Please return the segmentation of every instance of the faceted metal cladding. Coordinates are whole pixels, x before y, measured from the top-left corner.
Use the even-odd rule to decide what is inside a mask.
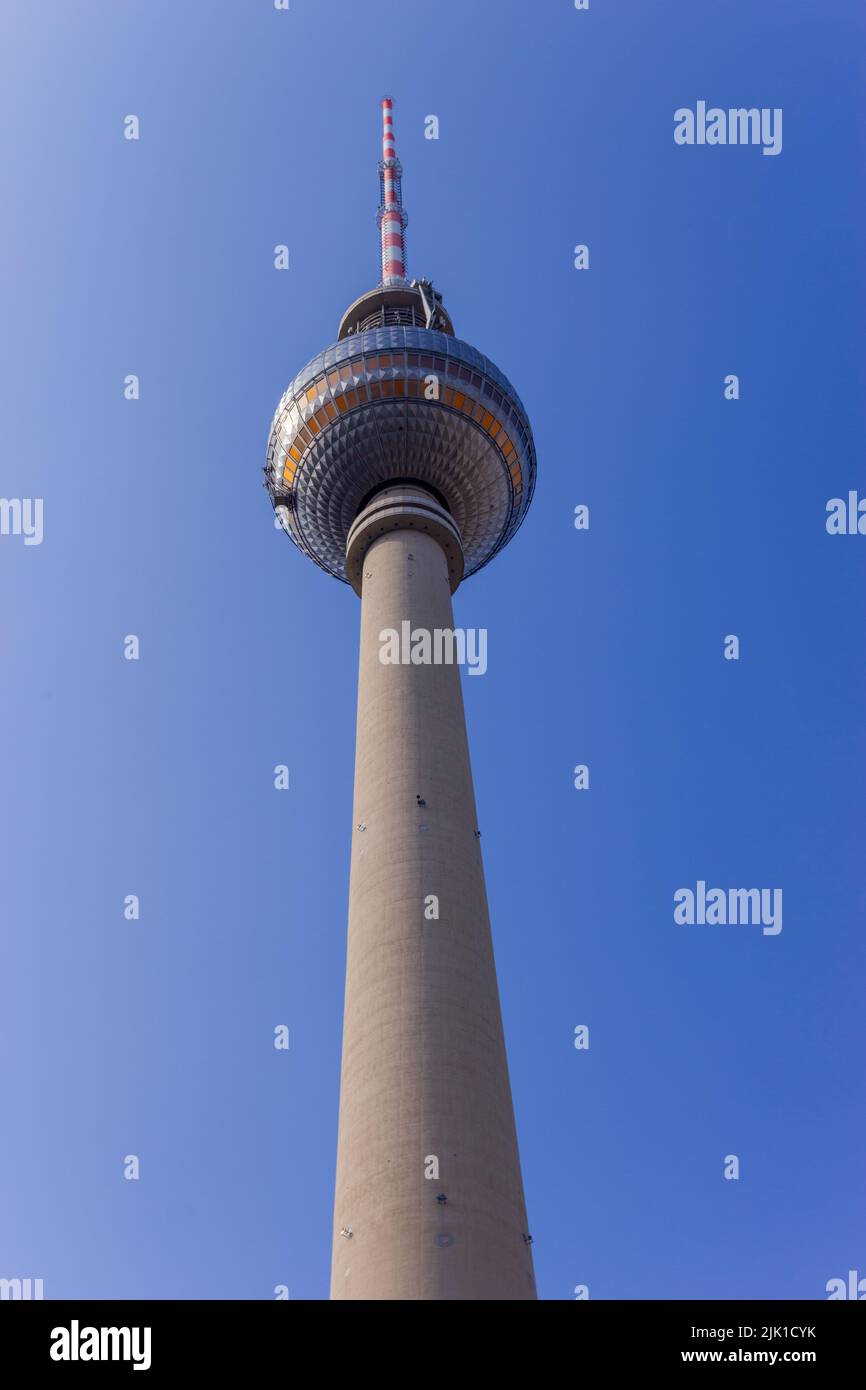
[[[481,568],[510,540],[524,518],[534,490],[536,466],[534,445],[528,419],[515,389],[489,359],[468,344],[448,334],[422,328],[397,326],[372,329],[347,337],[313,359],[293,381],[278,406],[271,429],[266,468],[267,488],[284,528],[300,549],[330,574],[346,582],[346,542],[354,519],[370,493],[390,480],[414,479],[433,486],[445,501],[461,534],[467,576]]]

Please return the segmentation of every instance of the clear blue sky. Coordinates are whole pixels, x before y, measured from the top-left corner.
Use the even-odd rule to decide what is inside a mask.
[[[440,286],[459,334],[492,357],[518,388],[535,428],[540,473],[532,512],[511,547],[456,595],[457,623],[489,629],[489,672],[464,684],[519,1136],[541,1298],[566,1299],[584,1282],[593,1298],[823,1297],[826,1280],[866,1266],[863,1171],[864,645],[866,538],[826,535],[826,500],[866,486],[863,458],[863,8],[856,0],[594,1],[584,14],[567,0],[412,3],[230,0],[15,0],[3,12],[3,441],[0,496],[45,498],[43,545],[0,536],[3,679],[0,1276],[43,1277],[46,1297],[269,1298],[279,1282],[298,1300],[327,1297],[348,882],[358,601],[276,533],[260,474],[273,407],[293,374],[334,338],[342,309],[378,278],[375,222],[380,96],[392,93],[409,219],[408,268]],[[672,893],[696,882],[784,889],[783,932],[675,925]],[[783,108],[784,151],[675,146],[673,111],[697,103]],[[571,268],[575,243],[590,245],[590,271]],[[274,244],[290,245],[291,270],[273,270]],[[725,634],[741,637],[740,662],[722,659]],[[572,789],[574,764],[590,765],[590,790]],[[121,658],[128,633],[141,637],[140,662]],[[292,790],[273,790],[273,765],[285,762]],[[277,1023],[292,1031],[287,1055],[271,1047]],[[141,117],[140,141],[122,139],[125,115]],[[141,400],[123,400],[126,374],[140,375]],[[141,921],[123,919],[128,893],[141,895]],[[128,1153],[140,1155],[141,1181],[122,1179]],[[741,377],[740,401],[722,399],[728,372]],[[589,532],[572,527],[576,504],[591,506]],[[740,1181],[721,1177],[729,1153],[740,1156]],[[590,1025],[590,1051],[571,1045],[579,1023]],[[440,117],[439,142],[423,139],[426,115]]]

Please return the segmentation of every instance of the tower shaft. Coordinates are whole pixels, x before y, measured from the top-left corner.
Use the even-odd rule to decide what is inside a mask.
[[[451,594],[463,573],[459,536],[445,509],[418,488],[399,486],[373,499],[348,536],[362,598],[349,924],[331,1298],[361,1300],[518,1300],[536,1298],[488,914],[458,665],[382,663],[382,632],[454,630]]]

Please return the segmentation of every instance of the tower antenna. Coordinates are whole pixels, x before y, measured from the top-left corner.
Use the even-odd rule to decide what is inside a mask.
[[[406,284],[404,232],[409,219],[402,206],[402,167],[397,157],[393,123],[393,99],[385,96],[381,102],[383,121],[382,158],[379,164],[380,184],[380,202],[377,218],[381,241],[382,285],[387,286]]]

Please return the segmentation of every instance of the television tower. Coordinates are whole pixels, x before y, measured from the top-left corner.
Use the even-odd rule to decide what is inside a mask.
[[[382,664],[382,633],[454,632],[451,594],[510,540],[526,514],[535,484],[535,450],[528,420],[516,391],[488,358],[454,335],[451,319],[431,281],[406,278],[401,177],[390,98],[384,98],[380,188],[381,281],[345,310],[335,342],[298,373],[276,408],[268,449],[265,481],[282,526],[298,547],[326,572],[351,585],[362,601],[348,938],[331,1298],[357,1300],[523,1300],[536,1296],[492,946],[458,665],[414,664],[405,648],[400,664]]]

